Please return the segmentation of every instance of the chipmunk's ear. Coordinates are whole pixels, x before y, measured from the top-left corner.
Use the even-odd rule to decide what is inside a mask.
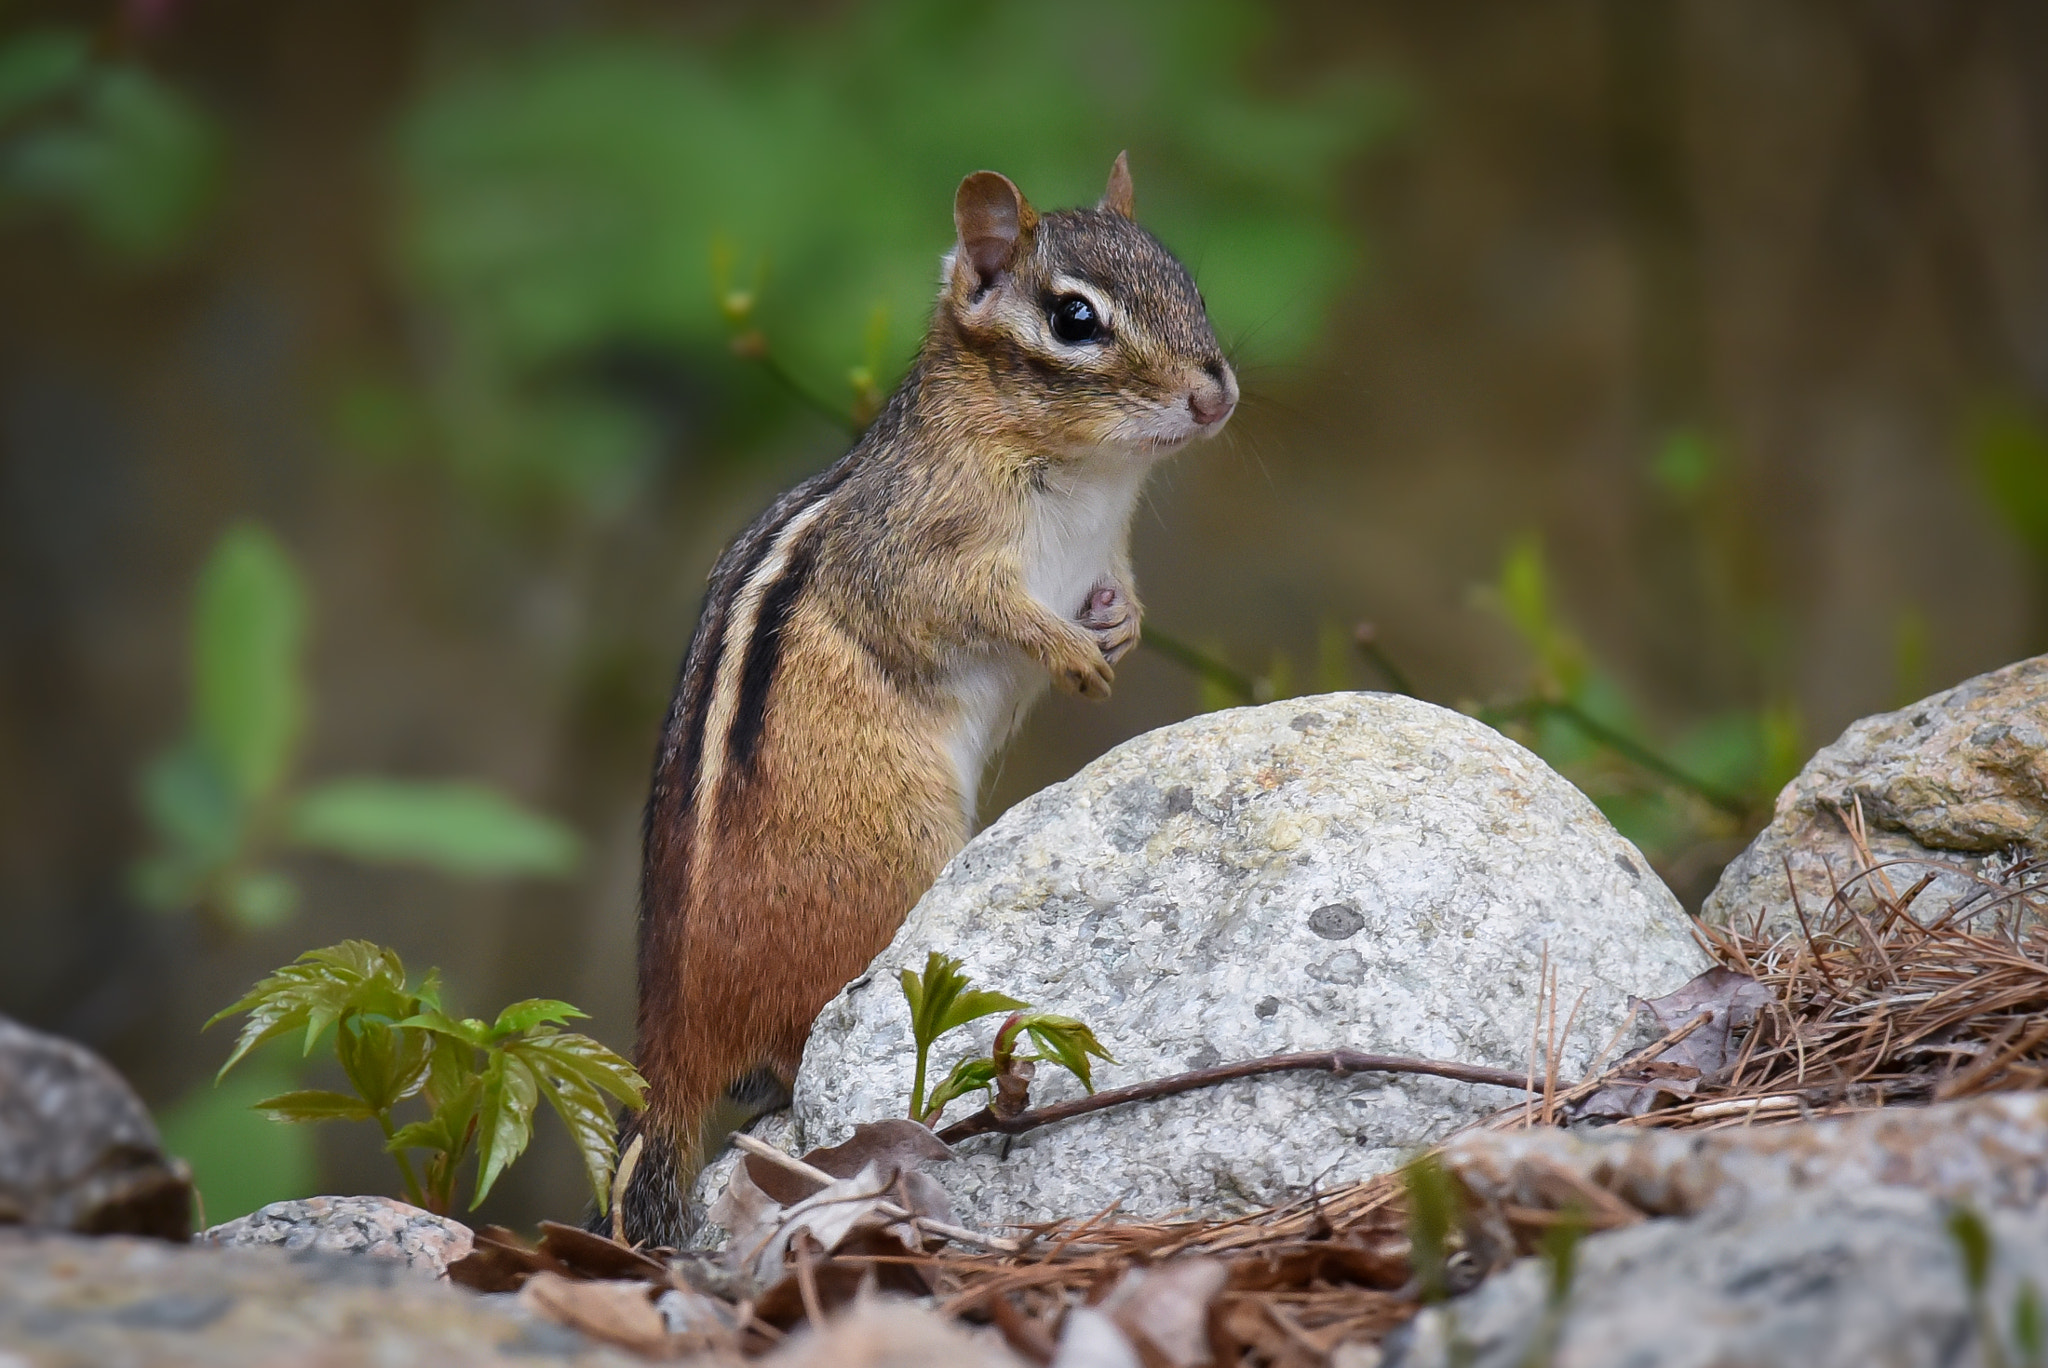
[[[993,284],[1016,260],[1020,247],[1036,227],[1038,216],[1011,180],[990,170],[967,175],[956,192],[954,214],[958,236],[953,265],[954,273],[971,272],[970,289],[977,293]]]
[[[1097,207],[1130,219],[1134,219],[1134,191],[1128,163],[1128,153],[1120,151],[1112,167],[1104,193]]]

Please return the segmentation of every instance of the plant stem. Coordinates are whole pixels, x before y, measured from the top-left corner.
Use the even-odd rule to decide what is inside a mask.
[[[911,1120],[922,1122],[926,1121],[924,1104],[928,1059],[932,1042],[921,1038],[917,1042],[916,1060],[911,1101],[908,1115]]]
[[[416,1205],[439,1214],[445,1214],[445,1207],[434,1207],[424,1193],[404,1149],[390,1151],[401,1170],[409,1199]],[[378,1111],[376,1117],[388,1142],[395,1136],[395,1128],[387,1111]]]
[[[466,1125],[462,1138],[455,1151],[445,1155],[441,1198],[444,1212],[452,1210],[454,1205],[454,1191],[461,1162],[472,1146],[479,1124],[479,1118],[473,1114]]]
[[[840,409],[814,393],[791,373],[773,353],[764,349],[757,359],[765,371],[783,388],[801,403],[823,418],[846,430],[851,436],[858,437],[865,426],[857,423],[847,411]]]
[[[1701,780],[1629,736],[1598,721],[1573,702],[1535,697],[1480,711],[1481,720],[1497,726],[1497,720],[1533,720],[1550,715],[1570,723],[1590,740],[1611,750],[1637,766],[1697,795],[1711,806],[1740,819],[1748,814],[1748,802]]]
[[[1355,629],[1354,638],[1361,655],[1384,677],[1392,692],[1420,699],[1409,678],[1378,641],[1376,629],[1370,623],[1362,623]]]
[[[1144,630],[1143,641],[1173,662],[1220,686],[1246,703],[1256,702],[1256,685],[1251,677],[1238,671],[1225,662],[1174,636],[1147,625]]]
[[[1238,1079],[1291,1071],[1326,1071],[1340,1076],[1361,1072],[1384,1072],[1433,1076],[1528,1091],[1529,1084],[1523,1074],[1503,1069],[1452,1062],[1334,1050],[1280,1055],[1197,1070],[1100,1092],[1003,1118],[987,1107],[937,1133],[948,1145],[981,1134],[1018,1135],[1049,1124],[1131,1102],[1168,1097]]]

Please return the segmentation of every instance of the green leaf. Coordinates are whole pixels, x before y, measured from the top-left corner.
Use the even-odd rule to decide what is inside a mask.
[[[363,777],[333,781],[306,793],[295,805],[289,820],[289,837],[301,846],[373,862],[422,864],[457,876],[567,876],[581,858],[581,838],[557,821],[527,810],[486,786],[467,782],[423,783]]]
[[[922,976],[907,969],[900,973],[900,984],[911,1011],[912,1027],[917,1056],[910,1106],[911,1119],[921,1119],[932,1112],[925,1099],[925,1080],[929,1052],[936,1039],[946,1031],[982,1017],[1029,1006],[999,993],[967,990],[969,980],[962,970],[961,960],[930,950]]]
[[[479,1049],[487,1048],[493,1043],[490,1025],[476,1018],[454,1019],[439,1011],[412,1014],[394,1023],[400,1027],[414,1028],[456,1040]]]
[[[628,1062],[589,1036],[548,1031],[506,1041],[502,1049],[528,1066],[547,1100],[570,1131],[601,1213],[608,1208],[610,1180],[616,1160],[615,1141],[616,1129],[607,1095],[637,1110],[645,1105],[646,1082]]]
[[[478,1107],[481,1096],[481,1079],[471,1074],[463,1086],[447,1096],[427,1119],[410,1123],[398,1129],[386,1144],[386,1151],[395,1154],[404,1149],[423,1149],[450,1155],[452,1161],[458,1161],[465,1146],[470,1122]]]
[[[271,534],[256,524],[242,524],[222,536],[199,579],[193,634],[194,701],[198,736],[235,794],[248,801],[263,798],[275,789],[290,766],[302,726],[305,705],[299,661],[305,633],[305,595],[295,568]]]
[[[572,1074],[553,1078],[542,1072],[537,1077],[541,1091],[569,1131],[601,1215],[608,1213],[611,1181],[616,1162],[616,1127],[604,1092],[589,1080]]]
[[[238,924],[249,930],[264,930],[280,925],[289,920],[296,909],[298,898],[298,886],[288,876],[272,871],[255,871],[238,876],[227,888],[224,898],[225,908]]]
[[[477,1048],[461,1036],[442,1033],[432,1033],[434,1042],[430,1055],[427,1079],[424,1090],[429,1103],[438,1108],[469,1089],[479,1077],[475,1065]]]
[[[2048,428],[2028,403],[2006,399],[1979,403],[1968,417],[1964,438],[1982,489],[1995,510],[2035,556],[2048,556]]]
[[[1485,598],[1501,613],[1536,655],[1541,678],[1538,685],[1543,691],[1575,696],[1586,674],[1584,651],[1574,636],[1560,624],[1555,609],[1547,560],[1541,538],[1533,532],[1516,536],[1504,553],[1498,580]]]
[[[356,939],[307,953],[258,982],[247,995],[206,1021],[206,1028],[240,1012],[249,1014],[233,1051],[219,1073],[223,1076],[256,1045],[292,1030],[305,1030],[304,1052],[309,1054],[322,1033],[348,1010],[373,1010],[388,1016],[403,1015],[410,1007],[404,992],[405,969],[395,952]]]
[[[374,1017],[354,1014],[342,1022],[336,1037],[337,1056],[352,1086],[374,1112],[387,1112],[397,1103],[419,1091],[426,1081],[434,1036],[426,1031],[402,1028]]]
[[[2016,1294],[2013,1315],[2013,1338],[2027,1368],[2041,1368],[2048,1363],[2048,1334],[2044,1334],[2044,1321],[2040,1296],[2031,1280],[2023,1280]]]
[[[103,247],[132,261],[147,262],[173,254],[190,240],[214,200],[219,181],[221,139],[213,121],[176,90],[139,66],[89,60],[68,78],[67,99],[0,145],[0,200],[42,204],[68,212]]]
[[[75,85],[88,65],[90,46],[85,34],[66,30],[43,30],[19,35],[0,45],[0,122]]]
[[[939,1023],[937,1033],[941,1035],[954,1028],[988,1016],[1029,1008],[1028,1004],[998,992],[975,990],[961,993],[948,1007]]]
[[[459,1142],[445,1120],[436,1115],[423,1120],[414,1121],[396,1129],[384,1147],[387,1153],[396,1154],[403,1150],[420,1149],[443,1153],[453,1153]]]
[[[1994,1252],[1994,1243],[1989,1229],[1981,1216],[1972,1208],[1960,1204],[1950,1208],[1946,1218],[1947,1230],[1961,1257],[1966,1285],[1973,1296],[1980,1296],[1988,1285]]]
[[[517,1055],[537,1071],[559,1078],[579,1077],[636,1110],[644,1106],[647,1083],[630,1062],[592,1038],[575,1032],[550,1032],[507,1041],[502,1048]]]
[[[1114,1059],[1099,1043],[1090,1027],[1075,1018],[1053,1014],[1036,1013],[1024,1016],[1018,1025],[1036,1041],[1045,1056],[1072,1072],[1089,1092],[1093,1092],[1090,1055],[1114,1063]]]
[[[269,1114],[274,1120],[292,1122],[335,1120],[373,1120],[376,1112],[360,1098],[337,1092],[318,1090],[303,1090],[276,1095],[251,1104],[255,1109]]]
[[[479,1164],[476,1190],[471,1209],[480,1205],[506,1166],[518,1158],[531,1140],[533,1111],[538,1101],[538,1085],[533,1071],[524,1061],[509,1051],[493,1051],[482,1077],[478,1134]]]
[[[206,747],[189,738],[157,755],[142,769],[138,788],[143,812],[156,834],[189,861],[204,864],[223,864],[233,857],[241,843],[244,808],[229,780]]]
[[[1652,456],[1651,473],[1654,480],[1665,492],[1680,500],[1690,499],[1698,495],[1715,476],[1722,462],[1713,440],[1696,428],[1680,428],[1667,434]]]
[[[959,960],[931,950],[922,977],[905,969],[899,979],[910,1006],[915,1040],[927,1046],[946,1031],[983,1017],[1028,1006],[999,992],[968,991],[969,981]]]
[[[194,869],[188,861],[169,855],[155,855],[138,860],[129,870],[129,886],[132,893],[142,903],[158,913],[173,913],[187,910],[201,898],[205,871]]]
[[[975,1090],[986,1090],[993,1082],[999,1071],[993,1059],[983,1056],[958,1061],[948,1076],[933,1088],[925,1104],[925,1120],[929,1122],[938,1116],[947,1104],[959,1097]]]
[[[1434,1154],[1423,1154],[1401,1169],[1407,1200],[1411,1267],[1418,1283],[1420,1300],[1429,1305],[1443,1300],[1449,1293],[1448,1273],[1451,1235],[1464,1224],[1463,1191],[1458,1181]]]
[[[548,999],[528,999],[511,1005],[502,1010],[491,1029],[493,1040],[524,1032],[541,1023],[562,1023],[572,1019],[587,1018],[587,1014],[565,1002]]]

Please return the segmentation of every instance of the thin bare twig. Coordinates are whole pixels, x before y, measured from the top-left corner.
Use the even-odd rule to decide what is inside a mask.
[[[1510,1070],[1459,1063],[1335,1050],[1280,1055],[1202,1069],[1109,1090],[1002,1118],[985,1108],[937,1132],[940,1139],[949,1144],[983,1134],[1017,1135],[1057,1122],[1132,1102],[1164,1098],[1239,1079],[1286,1072],[1319,1071],[1342,1075],[1369,1072],[1422,1075],[1524,1090],[1525,1078]]]

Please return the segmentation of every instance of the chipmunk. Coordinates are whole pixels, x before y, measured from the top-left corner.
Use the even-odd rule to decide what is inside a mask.
[[[956,234],[928,334],[908,374],[867,431],[841,460],[782,497],[718,559],[662,733],[647,813],[639,927],[637,1065],[650,1084],[647,1110],[626,1120],[621,1147],[641,1139],[618,1217],[629,1241],[680,1245],[689,1182],[733,1130],[786,1103],[814,1016],[888,944],[913,905],[971,833],[983,766],[1050,681],[1092,700],[1109,696],[1115,665],[1140,639],[1140,615],[1128,555],[1128,527],[1147,471],[1177,446],[1220,431],[1239,394],[1189,272],[1133,218],[1132,178],[1120,154],[1098,207],[1038,214],[1009,179],[987,170],[964,178],[954,200]]]

